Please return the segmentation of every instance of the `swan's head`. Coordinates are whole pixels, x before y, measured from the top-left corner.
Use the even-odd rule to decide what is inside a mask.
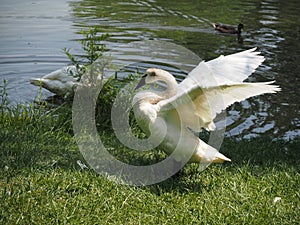
[[[136,89],[137,89],[145,85],[145,84],[149,84],[154,83],[158,81],[162,81],[166,82],[170,81],[174,81],[176,82],[174,77],[168,72],[164,70],[155,68],[151,68],[147,69],[145,74],[143,75],[141,80],[136,87]]]

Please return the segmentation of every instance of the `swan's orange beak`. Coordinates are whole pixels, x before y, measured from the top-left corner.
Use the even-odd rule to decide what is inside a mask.
[[[145,85],[146,83],[146,78],[147,74],[144,74],[141,79],[140,81],[135,88],[135,90]]]

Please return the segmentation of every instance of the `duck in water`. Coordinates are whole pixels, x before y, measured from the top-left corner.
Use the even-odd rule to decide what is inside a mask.
[[[221,24],[213,23],[212,24],[215,29],[216,30],[222,33],[232,34],[236,34],[240,35],[242,31],[242,30],[244,27],[244,25],[240,23],[241,24],[238,24],[237,28],[233,26]]]

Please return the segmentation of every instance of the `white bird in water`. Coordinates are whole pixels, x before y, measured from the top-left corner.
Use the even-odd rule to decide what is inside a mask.
[[[30,79],[30,83],[37,86],[42,86],[42,87],[59,96],[67,96],[73,92],[75,86],[79,84],[79,74],[83,71],[80,71],[84,69],[84,66],[80,65],[79,66],[71,65],[72,66],[67,66],[52,72],[46,75],[41,78],[32,78]]]
[[[188,162],[193,163],[205,162],[203,163],[230,161],[231,160],[197,137],[194,132],[200,132],[203,128],[209,131],[213,131],[216,127],[213,121],[217,114],[224,110],[233,103],[242,101],[250,97],[268,93],[275,93],[281,90],[277,85],[270,85],[274,82],[247,83],[242,81],[254,72],[257,67],[264,61],[264,57],[259,55],[255,48],[249,50],[226,56],[221,56],[213,60],[206,62],[202,61],[198,66],[194,68],[182,82],[178,84],[173,76],[168,72],[160,69],[152,68],[148,69],[137,87],[161,81],[167,85],[166,89],[162,91],[147,90],[138,92],[133,99],[133,108],[136,120],[143,131],[149,136],[153,136],[153,139],[158,141],[162,140],[158,146],[169,155],[176,149],[175,161],[180,162],[188,155],[190,155]]]

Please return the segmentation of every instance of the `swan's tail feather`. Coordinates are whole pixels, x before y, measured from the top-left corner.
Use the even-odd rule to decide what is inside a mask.
[[[194,155],[193,162],[204,163],[221,163],[225,161],[232,161],[227,157],[225,156],[216,149],[213,147],[207,144],[203,141],[201,139],[197,139],[199,140],[196,154]]]
[[[229,161],[229,162],[232,160],[222,154],[218,152],[215,157],[215,159],[211,162],[216,163],[223,163],[225,161]]]

